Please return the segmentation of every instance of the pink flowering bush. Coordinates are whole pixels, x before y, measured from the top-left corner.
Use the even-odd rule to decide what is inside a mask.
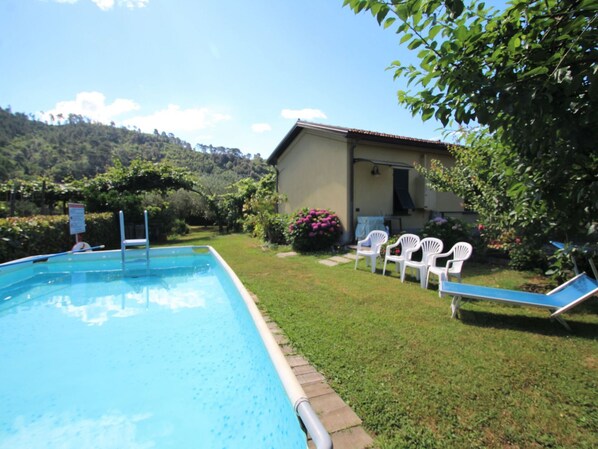
[[[294,249],[301,251],[317,251],[327,249],[335,243],[342,234],[342,228],[340,220],[336,214],[326,209],[310,209],[306,208],[294,213],[291,217],[288,229],[288,239]]]

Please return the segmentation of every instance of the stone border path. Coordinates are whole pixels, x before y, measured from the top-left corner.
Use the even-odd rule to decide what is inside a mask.
[[[319,264],[320,263],[327,266],[336,266],[340,264],[344,264],[354,262],[357,256],[353,253],[347,253],[340,256],[333,256],[327,259],[319,260]],[[292,250],[291,252],[277,253],[277,257],[281,258],[285,258],[292,257],[298,254]]]
[[[327,266],[335,266],[340,264],[344,264],[352,262],[355,262],[356,256],[355,254],[351,253],[347,253],[340,256],[334,256],[327,259],[321,260],[318,262],[320,263]]]
[[[303,389],[308,397],[310,403],[332,438],[334,449],[364,449],[373,447],[373,439],[361,426],[362,421],[355,413],[328,384],[324,376],[311,366],[307,360],[296,353],[289,341],[277,324],[268,316],[264,316],[270,330],[280,347]],[[309,448],[316,449],[311,439],[307,442]]]
[[[307,396],[310,403],[330,435],[335,449],[363,449],[372,448],[374,442],[371,436],[361,426],[362,421],[355,413],[328,384],[324,376],[320,373],[304,358],[296,353],[289,341],[277,324],[269,316],[263,315],[270,330],[281,349]],[[340,256],[335,256],[318,261],[323,265],[332,266],[354,262],[357,256],[353,253],[347,253]],[[276,257],[283,258],[296,256],[297,252],[278,253]],[[308,439],[308,448],[316,449],[314,443]],[[257,298],[252,295],[257,303]]]

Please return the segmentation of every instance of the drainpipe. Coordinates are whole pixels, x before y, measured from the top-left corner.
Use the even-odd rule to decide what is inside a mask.
[[[355,149],[357,146],[357,142],[358,141],[354,140],[350,142],[348,150],[348,182],[347,186],[348,192],[348,218],[349,222],[347,226],[351,236],[355,236],[354,229],[354,162],[354,157]],[[352,242],[352,237],[348,240]]]
[[[275,185],[276,193],[279,194],[279,171],[277,167],[278,166],[274,166],[275,172]],[[280,213],[278,200],[275,208],[276,209],[276,213]]]

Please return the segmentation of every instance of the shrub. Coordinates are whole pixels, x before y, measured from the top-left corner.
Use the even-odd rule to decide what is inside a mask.
[[[69,232],[68,215],[48,216],[14,217],[0,220],[0,263],[37,254],[48,254],[69,251],[75,242],[73,237]],[[104,245],[108,248],[118,248],[119,234],[118,225],[112,213],[92,213],[86,215],[86,232],[83,239],[92,246]]]
[[[293,248],[300,251],[317,251],[326,249],[333,245],[338,239],[342,233],[342,228],[340,220],[336,214],[325,209],[310,209],[306,208],[294,213],[291,217],[288,229],[288,239]]]
[[[546,271],[548,267],[548,259],[547,255],[542,248],[537,245],[526,243],[518,239],[516,242],[509,242],[505,245],[509,256],[509,267],[519,271],[530,270],[538,270],[542,272]]]
[[[288,243],[287,238],[286,229],[288,222],[288,216],[279,214],[275,214],[270,216],[268,221],[265,223],[263,233],[264,231],[264,240],[270,243],[283,245]]]
[[[186,223],[184,219],[177,218],[176,220],[175,218],[171,231],[171,233],[175,235],[187,235],[189,232],[189,228]]]
[[[595,261],[598,256],[598,243],[585,242],[585,243],[574,244],[570,242],[566,242],[564,248],[555,251],[550,258],[552,263],[546,273],[559,283],[561,283],[575,275],[573,260],[575,260],[578,272],[584,272],[593,274],[593,269],[590,263],[590,259]]]
[[[442,217],[437,217],[427,222],[422,231],[422,238],[429,237],[436,237],[443,241],[444,250],[448,251],[457,242],[463,241],[471,243],[472,241],[472,235],[469,225],[462,221],[451,217],[444,218]]]
[[[268,243],[277,244],[287,244],[286,228],[288,223],[288,216],[279,214],[267,212],[262,212],[255,214],[251,214],[246,217],[244,221],[244,231],[251,233],[252,236]]]

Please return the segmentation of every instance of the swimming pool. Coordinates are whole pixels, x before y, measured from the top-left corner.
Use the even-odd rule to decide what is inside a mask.
[[[27,263],[0,269],[0,423],[0,449],[71,448],[123,449],[170,448],[306,448],[306,438],[297,415],[306,404],[304,394],[277,347],[273,349],[271,335],[264,333],[265,324],[236,277],[216,252],[208,247],[152,248],[149,269],[143,261],[128,263],[124,276],[118,250],[60,256],[40,263]]]

